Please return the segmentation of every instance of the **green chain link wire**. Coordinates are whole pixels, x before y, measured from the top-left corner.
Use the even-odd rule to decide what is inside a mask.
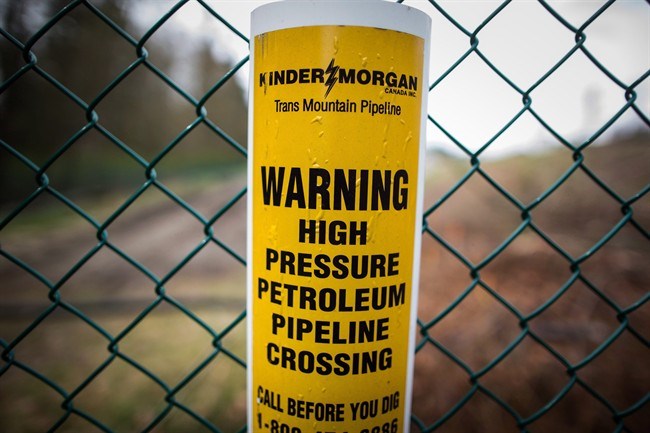
[[[160,28],[190,0],[178,1],[137,41],[89,0],[75,0],[68,4],[26,41],[21,41],[1,27],[0,36],[22,53],[24,65],[0,84],[0,95],[26,73],[37,74],[84,112],[87,123],[76,132],[40,166],[8,143],[0,139],[0,146],[35,175],[35,189],[0,221],[1,231],[40,196],[49,195],[95,229],[96,243],[57,281],[51,280],[5,249],[0,249],[0,255],[42,284],[47,290],[49,305],[12,341],[0,340],[2,347],[0,377],[11,369],[19,369],[43,383],[60,396],[63,414],[47,431],[56,431],[74,414],[105,432],[113,431],[90,413],[75,406],[75,398],[118,359],[145,375],[164,392],[165,406],[142,431],[151,431],[174,409],[181,410],[210,431],[221,432],[219,428],[192,408],[180,402],[176,396],[218,357],[226,357],[245,369],[245,362],[222,344],[224,338],[244,324],[245,310],[219,333],[189,308],[167,293],[165,285],[208,245],[216,245],[245,267],[245,259],[216,235],[213,225],[246,196],[246,189],[239,190],[215,215],[203,215],[158,179],[156,166],[198,126],[203,125],[245,158],[246,149],[209,118],[204,104],[248,62],[248,56],[241,59],[198,100],[150,61],[145,45]],[[528,426],[549,412],[575,387],[584,390],[607,410],[615,422],[615,432],[628,432],[625,419],[643,408],[650,399],[650,393],[626,408],[617,408],[579,376],[580,372],[626,332],[648,348],[649,342],[630,323],[629,315],[647,303],[649,292],[626,308],[620,306],[587,278],[580,267],[625,227],[632,227],[647,240],[650,234],[634,217],[633,205],[648,194],[650,184],[628,198],[619,195],[586,165],[583,152],[625,113],[632,111],[650,128],[650,121],[637,104],[637,89],[650,75],[650,70],[628,85],[608,70],[585,46],[586,31],[615,1],[609,0],[578,28],[569,23],[547,1],[539,0],[540,5],[574,36],[575,43],[564,56],[527,89],[520,88],[491,62],[479,47],[479,37],[482,30],[511,3],[505,0],[473,31],[464,27],[436,1],[430,0],[432,7],[468,39],[469,47],[449,68],[433,80],[428,90],[433,90],[470,56],[475,55],[521,97],[521,109],[475,152],[471,151],[430,114],[427,119],[467,156],[470,167],[464,175],[423,213],[424,233],[452,255],[466,268],[471,281],[459,296],[430,321],[418,320],[420,336],[416,351],[432,346],[465,372],[471,387],[449,410],[430,425],[412,414],[413,425],[422,432],[430,432],[442,427],[474,397],[480,393],[510,414],[521,432],[528,432]],[[40,66],[32,47],[75,8],[86,8],[135,50],[135,59],[88,103],[78,96]],[[144,68],[195,108],[195,118],[152,159],[147,160],[104,127],[95,108],[131,74]],[[533,92],[577,52],[583,53],[624,94],[625,104],[591,136],[578,145],[573,144],[550,126],[533,108]],[[96,131],[143,169],[145,182],[103,221],[97,220],[50,183],[47,170],[90,131]],[[112,225],[150,189],[161,192],[203,227],[203,236],[200,242],[165,275],[159,276],[114,244],[108,232]],[[571,152],[573,163],[547,189],[529,203],[523,203],[483,169],[479,157],[525,113],[529,114],[560,143]],[[119,333],[114,335],[62,297],[60,288],[102,250],[110,250],[154,284],[155,298]],[[521,222],[506,239],[478,263],[474,263],[431,227],[428,220],[471,179],[482,178],[520,214]],[[15,350],[46,318],[59,309],[66,311],[86,324],[105,340],[107,351],[104,361],[74,389],[67,390],[15,355]],[[621,216],[617,223],[585,253],[576,257],[565,250],[533,220],[532,212],[577,172],[582,172],[619,205]],[[184,315],[210,335],[212,350],[199,364],[176,384],[167,383],[145,366],[120,350],[120,343],[147,317],[164,303]],[[523,314],[481,277],[481,272],[525,231],[532,232],[566,262],[570,276],[554,294],[529,314]],[[472,369],[463,359],[434,338],[429,332],[475,291],[482,291],[500,304],[517,320],[520,331],[501,352],[479,370]],[[529,322],[543,313],[567,293],[576,282],[581,282],[611,309],[619,325],[602,343],[580,361],[572,363],[532,330]],[[481,382],[482,378],[511,354],[525,340],[534,342],[562,365],[568,378],[566,385],[538,411],[525,417]],[[245,43],[249,40],[217,12],[214,3],[195,1]]]
[[[581,387],[605,406],[616,423],[616,431],[629,431],[624,424],[625,418],[643,407],[650,399],[650,393],[628,408],[619,411],[601,395],[578,376],[578,372],[596,358],[627,330],[647,348],[650,343],[630,325],[627,315],[644,305],[648,301],[649,293],[625,310],[609,298],[581,273],[580,265],[592,256],[628,224],[633,225],[647,240],[650,235],[633,217],[632,204],[648,193],[650,185],[628,199],[619,196],[585,164],[582,152],[631,108],[650,127],[650,122],[635,103],[637,96],[634,89],[650,75],[649,70],[630,85],[626,85],[608,70],[584,45],[586,38],[585,29],[615,2],[610,0],[596,11],[579,29],[569,23],[544,0],[539,0],[540,4],[565,27],[575,35],[575,45],[535,83],[525,90],[521,89],[493,64],[479,49],[478,33],[511,2],[506,0],[472,32],[466,29],[445,11],[438,3],[431,1],[435,8],[459,30],[469,38],[471,47],[429,87],[431,91],[439,84],[472,53],[478,55],[484,63],[522,97],[523,108],[477,151],[473,153],[464,146],[429,115],[429,120],[470,158],[471,169],[455,185],[424,213],[424,232],[430,235],[467,267],[472,281],[462,294],[434,319],[426,323],[419,321],[422,338],[417,348],[418,352],[428,343],[432,344],[467,373],[473,388],[446,414],[431,426],[424,425],[417,417],[413,417],[414,422],[425,432],[434,431],[461,409],[477,393],[482,393],[512,415],[521,431],[526,432],[529,425],[554,408],[575,385]],[[578,50],[585,54],[596,67],[625,92],[626,104],[588,139],[578,146],[574,146],[546,123],[532,107],[531,93],[569,59]],[[479,156],[525,112],[532,114],[537,121],[561,143],[572,151],[574,163],[565,173],[528,205],[523,204],[480,167]],[[428,226],[427,219],[473,176],[480,176],[520,212],[522,222],[501,245],[496,248],[478,264],[474,264]],[[618,223],[591,248],[580,257],[573,257],[564,250],[533,222],[531,211],[546,199],[577,170],[581,170],[605,192],[620,204],[622,216]],[[530,314],[525,316],[480,278],[480,271],[503,251],[528,227],[565,259],[572,275],[557,292]],[[474,371],[457,356],[429,335],[429,331],[463,301],[470,293],[479,288],[483,289],[518,319],[521,332],[503,351],[479,371]],[[571,363],[530,329],[529,322],[553,305],[578,280],[582,282],[614,310],[620,326],[591,353],[575,364]],[[480,378],[502,361],[526,338],[530,337],[563,365],[569,378],[567,384],[546,405],[525,419],[504,401],[480,383]]]

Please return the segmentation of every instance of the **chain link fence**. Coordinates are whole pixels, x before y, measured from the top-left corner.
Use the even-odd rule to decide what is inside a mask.
[[[249,57],[227,61],[206,41],[201,62],[186,68],[172,65],[164,50],[186,50],[176,34],[161,37],[189,7],[243,45],[249,40],[220,11],[227,2],[188,1],[162,2],[166,12],[136,26],[127,22],[127,2],[78,0],[62,2],[8,2],[3,6],[0,141],[1,200],[0,327],[0,431],[245,431],[245,138],[244,73]],[[560,15],[558,5],[540,0],[536,12],[572,41],[527,87],[510,76],[478,41],[487,31],[501,30],[499,19],[517,7],[517,2],[487,3],[490,10],[475,26],[459,21],[448,2],[406,2],[426,11],[434,18],[434,31],[443,26],[467,44],[446,68],[431,71],[429,128],[456,151],[430,152],[425,204],[419,321],[412,421],[412,431],[530,431],[647,432],[650,376],[648,342],[648,227],[650,223],[647,70],[631,80],[621,78],[588,47],[589,30],[622,1],[599,4],[579,22]],[[536,104],[545,86],[578,57],[620,94],[620,104],[584,138],[567,137]],[[503,123],[490,125],[495,132],[475,148],[445,123],[439,93],[470,62],[478,62],[519,104]],[[493,158],[488,155],[525,119],[534,123],[554,145],[544,154]],[[640,125],[633,134],[605,136],[628,118]],[[637,2],[638,14],[650,14],[647,3]],[[198,79],[191,68],[208,70]],[[94,36],[109,42],[93,46]]]

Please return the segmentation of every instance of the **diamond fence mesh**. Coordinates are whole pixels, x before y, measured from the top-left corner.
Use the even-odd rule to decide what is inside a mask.
[[[249,58],[217,61],[210,43],[202,41],[188,67],[174,66],[166,52],[190,50],[175,32],[162,37],[189,8],[235,40],[247,45],[247,39],[220,12],[228,2],[185,1],[161,2],[166,12],[133,23],[136,4],[82,0],[59,2],[8,2],[3,6],[0,141],[2,259],[0,299],[0,431],[245,431],[245,108],[241,77]],[[648,342],[648,226],[650,222],[647,90],[649,70],[632,80],[623,80],[587,46],[588,31],[616,4],[613,0],[598,5],[578,24],[560,14],[556,5],[540,0],[538,12],[572,40],[567,49],[527,87],[508,75],[478,42],[486,30],[500,29],[499,18],[516,7],[517,2],[489,3],[490,11],[474,28],[460,23],[447,2],[410,2],[444,25],[468,44],[446,68],[431,71],[429,128],[457,149],[456,156],[432,152],[426,187],[419,318],[412,421],[412,431],[617,431],[647,431],[650,376]],[[503,123],[490,125],[496,133],[475,148],[453,133],[436,110],[439,92],[468,62],[479,62],[520,104]],[[620,96],[620,105],[585,138],[576,139],[560,132],[535,104],[545,85],[577,57],[597,71]],[[540,127],[555,146],[545,154],[494,159],[487,155],[525,119]],[[641,125],[634,134],[603,138],[628,116]],[[638,13],[649,15],[648,5],[638,1]]]

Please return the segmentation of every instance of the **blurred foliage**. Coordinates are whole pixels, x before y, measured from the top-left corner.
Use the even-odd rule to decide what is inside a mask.
[[[36,58],[36,65],[64,86],[87,105],[94,105],[101,125],[131,150],[150,162],[189,125],[197,118],[196,108],[142,63],[105,97],[101,97],[102,91],[138,58],[135,46],[85,7],[76,7],[30,47]],[[88,123],[84,108],[50,83],[33,68],[21,76],[0,95],[0,138],[40,167]],[[133,186],[145,179],[143,166],[96,130],[90,130],[46,170],[51,185],[58,190],[73,195],[95,194]],[[183,88],[199,101],[232,66],[214,56],[207,39],[179,40],[168,46],[170,38],[157,38],[155,33],[145,44],[149,62],[173,80],[179,62],[192,62],[190,85]],[[193,176],[235,163],[244,164],[244,159],[216,134],[202,124],[172,150],[176,155],[155,168],[161,176]],[[209,119],[240,143],[245,143],[247,119],[244,90],[234,80],[230,80],[205,103]],[[25,0],[3,3],[1,22],[4,29],[24,44],[28,43],[34,31],[68,2],[62,1]],[[0,204],[21,200],[37,187],[34,173],[0,147]],[[114,0],[105,0],[98,3],[103,13],[129,34],[137,32],[128,10],[133,3]],[[26,63],[21,49],[2,38],[0,45],[0,72],[4,82]]]

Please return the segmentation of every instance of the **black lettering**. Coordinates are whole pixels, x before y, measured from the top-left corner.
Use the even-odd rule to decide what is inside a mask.
[[[258,278],[258,298],[262,300],[262,297],[263,293],[268,292],[269,288],[269,286],[268,281],[262,278]]]
[[[346,224],[344,221],[336,220],[331,222],[328,229],[329,239],[329,243],[332,245],[345,245],[347,236],[346,235]]]
[[[286,325],[286,319],[281,315],[276,313],[272,313],[272,333],[277,336],[278,331],[280,328],[284,328]]]
[[[299,167],[289,167],[287,183],[285,181],[286,167],[261,166],[263,203],[267,205],[329,210],[368,210],[369,200],[371,210],[389,210],[391,206],[395,210],[403,210],[408,208],[408,192],[409,174],[404,168],[393,172],[389,170],[377,170],[335,169],[333,173],[324,168],[310,168],[308,174],[309,179],[304,179],[302,171]],[[315,243],[311,226],[301,242]],[[324,242],[326,238],[319,234],[319,242]]]
[[[358,329],[359,338],[358,343],[372,342],[374,340],[375,328],[375,323],[374,319],[369,321],[363,321],[359,322],[359,331]]]
[[[312,83],[321,83],[321,85],[324,81],[324,70],[319,68],[314,68],[311,70],[312,78]]]
[[[305,351],[301,351],[298,356],[298,360],[299,370],[304,373],[308,374],[314,372],[314,365],[315,361],[314,356],[311,352]]]
[[[306,319],[296,319],[297,324],[296,339],[300,341],[304,340],[303,339],[303,335],[311,333],[313,329],[313,325],[312,322]]]
[[[375,351],[332,354],[328,353],[314,353],[310,351],[297,351],[288,347],[281,347],[274,343],[268,343],[267,348],[267,359],[269,364],[306,374],[316,373],[324,376],[332,374],[342,376],[374,373],[392,368],[392,348],[385,348],[380,351]],[[332,406],[329,410],[322,403],[320,407],[311,402],[312,410],[307,409],[303,406],[310,405],[310,402],[298,401],[292,402],[288,399],[288,412],[300,418],[306,418],[303,413],[313,412],[315,417],[320,419],[329,416],[336,416]],[[340,414],[342,417],[342,405],[337,405],[341,409]]]
[[[389,254],[388,255],[388,259],[387,276],[395,276],[399,274],[398,266],[399,264],[399,253],[391,253]]]
[[[386,256],[382,255],[372,255],[371,272],[371,277],[385,277],[385,272]]]
[[[280,273],[288,273],[295,276],[295,256],[292,252],[282,250],[280,256]]]
[[[342,200],[345,204],[345,210],[355,210],[356,179],[356,170],[349,169],[347,179],[343,169],[335,169],[334,176],[334,186],[333,191],[334,209],[342,209]]]
[[[303,309],[316,310],[316,289],[309,287],[301,287],[302,291],[300,299],[300,308]]]
[[[329,265],[330,260],[329,256],[323,254],[319,254],[314,258],[314,263],[316,268],[314,271],[314,276],[318,278],[328,278],[330,274],[330,269]]]
[[[330,210],[330,198],[328,189],[330,185],[330,174],[326,169],[320,168],[310,168],[309,177],[309,209],[317,209],[317,197],[321,197],[320,209]]]
[[[335,255],[332,261],[332,265],[334,266],[335,270],[332,271],[332,277],[338,279],[343,279],[347,278],[348,274],[348,268],[346,265],[349,261],[349,257],[342,255]]]
[[[295,70],[287,70],[286,73],[286,84],[293,84],[297,82],[298,78],[298,72]]]
[[[358,71],[356,78],[358,83],[364,85],[370,83],[371,79],[371,75],[370,71],[363,69]]]
[[[278,358],[276,354],[279,352],[279,348],[277,345],[273,343],[269,343],[267,346],[267,359],[270,365],[278,365],[280,360]]]
[[[389,302],[389,306],[393,306],[402,305],[405,303],[405,283],[401,283],[399,286],[399,290],[394,284],[390,286]]]
[[[377,320],[377,324],[376,341],[380,341],[389,339],[388,338],[389,320],[388,318],[382,318]]]
[[[352,277],[356,279],[360,279],[365,278],[368,274],[368,256],[364,255],[365,256],[353,256],[351,259],[351,264],[350,269]]]
[[[384,86],[384,73],[381,71],[375,70],[373,71],[372,72],[372,84],[376,86]]]
[[[407,208],[408,198],[408,188],[401,185],[408,185],[408,171],[401,169],[396,172],[394,177],[393,204],[393,208],[396,210],[402,210]]]
[[[315,220],[311,220],[299,219],[299,243],[315,243],[316,239],[317,227],[317,223]]]
[[[355,311],[369,311],[369,305],[368,305],[370,290],[369,288],[358,288],[355,293]]]
[[[299,208],[304,209],[306,208],[305,201],[305,196],[300,168],[296,167],[292,167],[290,172],[288,185],[287,190],[285,207],[292,207],[294,201],[296,201]]]
[[[379,210],[379,201],[381,201],[381,210],[389,210],[391,184],[390,171],[383,171],[384,176],[382,180],[382,172],[379,170],[373,170],[372,189],[371,206],[371,210]]]
[[[272,196],[273,206],[280,206],[281,201],[283,181],[285,169],[284,167],[279,167],[277,177],[276,179],[276,167],[271,167],[261,166],[262,183],[263,201],[265,205],[269,205]],[[268,170],[268,177],[267,174],[267,168]]]
[[[417,86],[417,82],[418,78],[415,76],[409,76],[409,80],[408,89],[411,90],[417,90],[418,84]]]
[[[318,365],[316,372],[321,375],[330,375],[332,372],[332,367],[331,363],[332,359],[332,355],[328,353],[319,353],[316,358]]]
[[[339,74],[339,82],[342,83],[349,83],[354,84],[355,82],[355,71],[356,70],[352,69],[347,70],[342,68],[338,70]]]
[[[295,371],[296,369],[296,352],[291,349],[286,347],[282,347],[281,356],[282,357],[281,362],[282,368],[289,369]]]
[[[369,170],[360,170],[359,193],[359,199],[358,210],[368,210],[368,184]]]
[[[272,74],[273,80],[272,78],[272,83],[273,85],[284,84],[285,82],[285,72],[284,70],[282,71],[273,71]]]
[[[266,258],[266,270],[270,270],[271,268],[271,264],[273,263],[277,263],[279,256],[278,252],[275,250],[268,248],[267,247]]]
[[[385,285],[381,287],[377,287],[373,288],[372,305],[373,310],[381,310],[386,307],[387,297],[387,289]]]
[[[346,353],[340,353],[334,356],[334,361],[337,366],[334,370],[334,373],[339,376],[345,376],[349,374],[350,370],[350,366],[348,362],[350,361],[350,356]]]
[[[305,277],[311,277],[311,254],[303,253],[298,253],[297,275]]]
[[[270,288],[270,302],[279,305],[283,304],[282,303],[281,297],[281,293],[280,289],[282,288],[282,284],[276,281],[271,281]]]
[[[386,75],[386,85],[390,87],[395,87],[397,83],[397,74],[393,72],[388,72]]]
[[[367,237],[367,221],[356,222],[358,221],[351,221],[349,229],[349,245],[366,245]]]
[[[336,299],[337,293],[331,288],[324,288],[319,291],[319,306],[322,311],[329,312],[335,311],[337,306]]]
[[[326,321],[317,320],[315,323],[315,343],[321,343],[326,344],[330,342],[329,335],[329,326],[330,322]]]
[[[287,291],[287,304],[289,307],[293,307],[293,303],[294,293],[297,289],[298,291],[298,286],[293,284],[286,283],[285,282],[284,287]]]

